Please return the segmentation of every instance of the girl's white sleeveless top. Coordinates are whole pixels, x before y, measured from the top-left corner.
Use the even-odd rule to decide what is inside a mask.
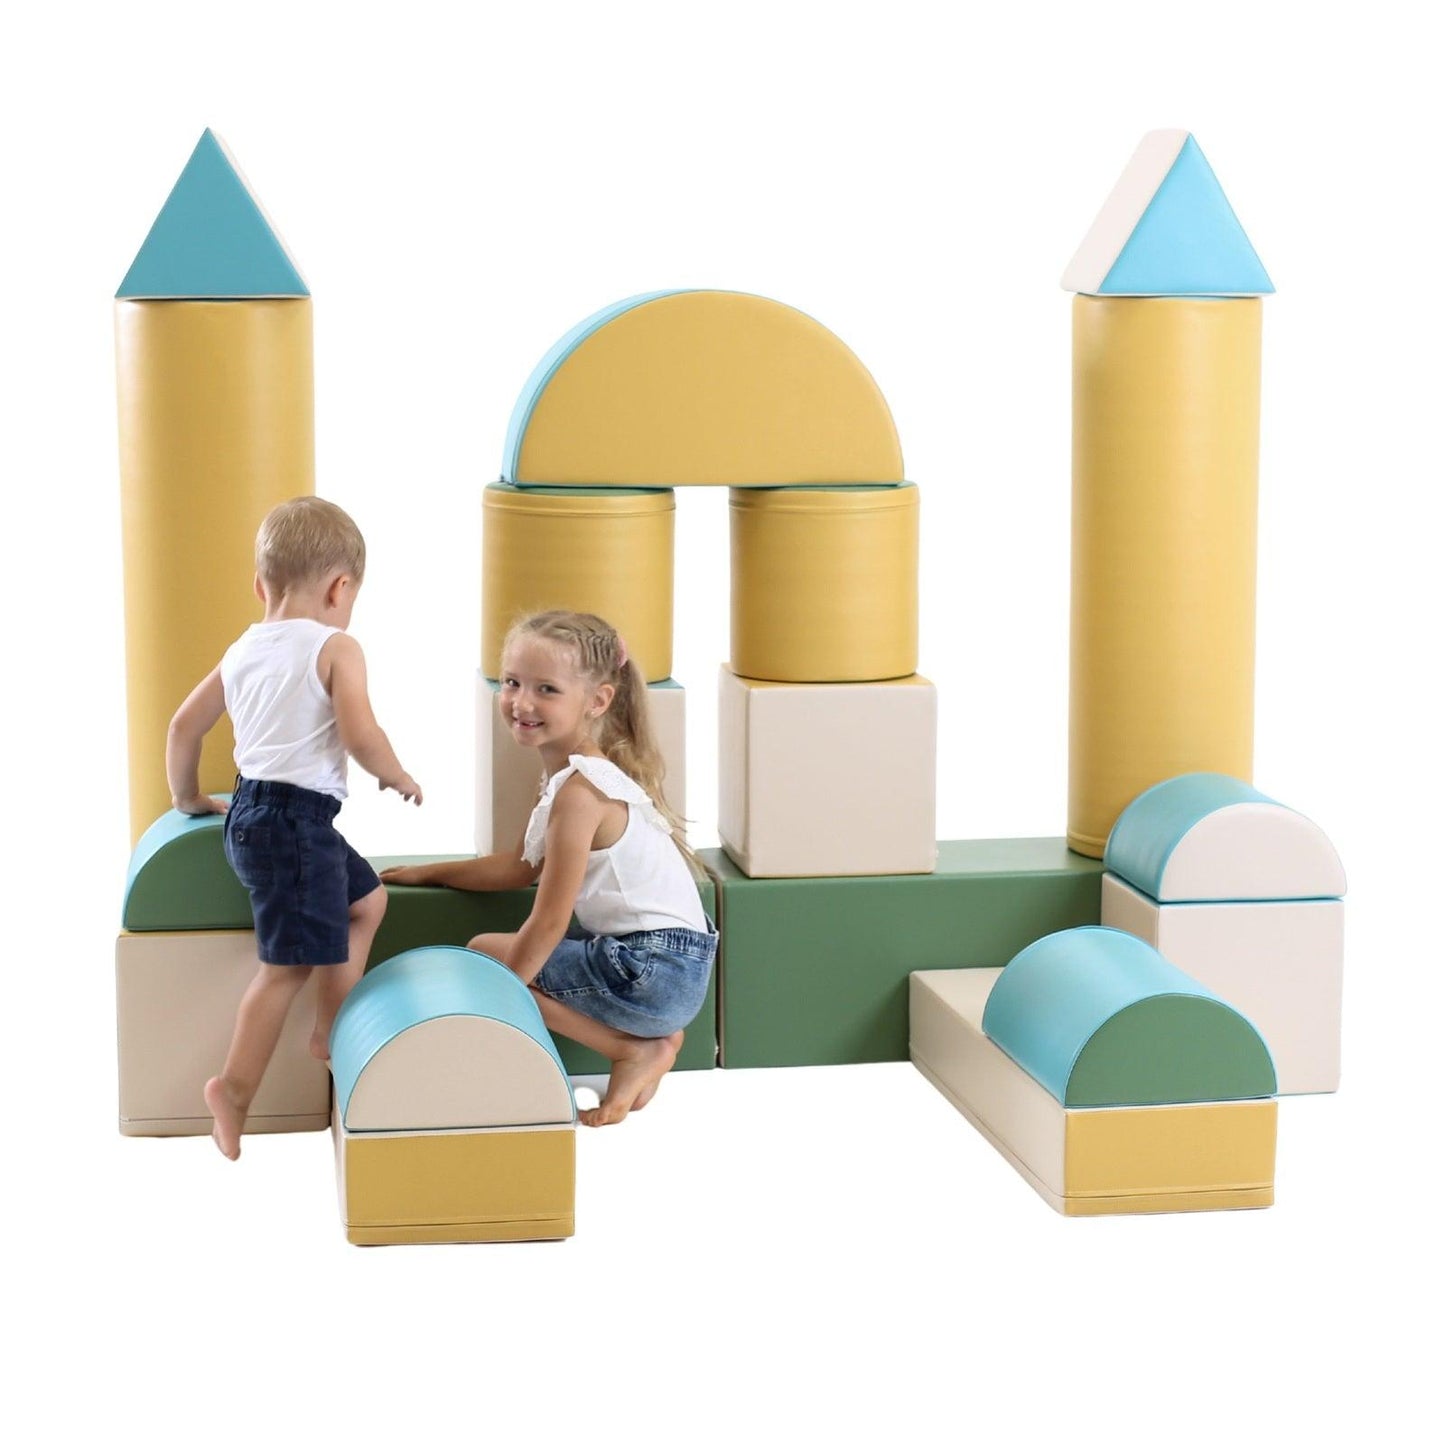
[[[542,861],[551,806],[560,788],[575,773],[581,773],[601,794],[628,805],[628,821],[622,836],[609,848],[591,851],[574,910],[578,923],[591,934],[617,936],[643,931],[684,928],[706,933],[708,926],[696,885],[664,819],[641,786],[608,759],[571,754],[568,766],[551,777],[529,820],[524,842],[524,859],[535,865]]]
[[[341,742],[331,699],[322,685],[317,670],[318,654],[329,637],[341,629],[303,618],[253,624],[226,652],[220,665],[225,704],[235,732],[235,765],[243,778],[283,782],[343,799],[347,796],[347,754]]]

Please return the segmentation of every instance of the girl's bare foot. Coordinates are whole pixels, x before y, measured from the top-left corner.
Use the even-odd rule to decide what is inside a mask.
[[[214,1119],[212,1137],[218,1148],[226,1158],[234,1161],[239,1158],[241,1134],[247,1117],[247,1108],[241,1102],[233,1086],[227,1085],[223,1077],[215,1076],[208,1080],[203,1091],[205,1102]]]
[[[581,1111],[578,1121],[593,1128],[619,1122],[634,1108],[641,1107],[653,1097],[663,1076],[672,1068],[684,1035],[679,1032],[664,1038],[639,1040],[636,1050],[615,1061],[604,1098],[598,1108]]]

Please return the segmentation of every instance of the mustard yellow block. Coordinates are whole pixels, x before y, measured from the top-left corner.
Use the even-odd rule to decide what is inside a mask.
[[[130,802],[133,841],[171,804],[163,764],[167,726],[174,710],[261,610],[252,592],[254,535],[264,514],[277,502],[314,491],[314,459],[311,302],[302,299],[117,301],[115,314],[125,586]],[[230,725],[224,721],[207,739],[199,777],[202,792],[228,792],[234,777]]]
[[[570,352],[541,392],[526,425],[513,481],[602,486],[764,485],[901,481],[902,455],[890,410],[872,377],[851,350],[828,329],[792,307],[758,296],[716,290],[670,294],[627,310],[595,331]]]
[[[1252,777],[1254,642],[1261,322],[1261,300],[1079,296],[1074,301],[1073,535],[1068,842],[1078,852],[1101,858],[1110,829],[1124,807],[1148,787],[1179,774],[1209,770],[1248,781]]]
[[[483,495],[482,672],[491,680],[499,676],[501,646],[507,630],[520,615],[557,608],[596,613],[620,630],[648,683],[670,677],[672,660],[674,535],[675,501],[672,491],[587,491],[519,488],[492,483]]]
[[[575,1129],[571,1127],[370,1134],[349,1131],[333,1116],[341,1213],[348,1241],[358,1244],[469,1242],[554,1239],[572,1236],[575,1229]]]
[[[865,682],[912,675],[917,670],[919,489],[907,483],[894,488],[734,490],[731,494],[731,665],[734,672],[748,678],[787,682]]]

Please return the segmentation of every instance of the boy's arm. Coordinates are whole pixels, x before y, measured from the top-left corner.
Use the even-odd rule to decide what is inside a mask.
[[[191,693],[172,718],[168,729],[166,747],[166,772],[174,808],[191,816],[225,812],[228,805],[203,793],[199,785],[199,767],[204,737],[217,723],[225,710],[224,694],[219,665]]]
[[[323,645],[318,661],[319,674],[331,697],[342,744],[362,768],[377,778],[381,787],[395,790],[410,802],[422,803],[422,793],[415,781],[402,767],[386,735],[375,719],[369,699],[364,657],[358,643],[346,633],[336,633]]]
[[[492,891],[527,887],[536,881],[541,866],[527,863],[523,855],[524,836],[511,852],[501,852],[474,858],[417,865],[402,865],[384,870],[380,875],[384,883],[414,886],[445,886],[468,891]]]

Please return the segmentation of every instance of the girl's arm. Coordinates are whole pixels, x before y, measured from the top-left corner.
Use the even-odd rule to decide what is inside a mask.
[[[383,870],[380,875],[384,883],[411,886],[445,886],[468,891],[493,891],[527,887],[536,881],[541,866],[528,863],[523,856],[524,836],[511,852],[501,852],[468,859],[417,865],[401,865]]]
[[[166,746],[166,771],[174,808],[191,816],[226,812],[226,805],[202,793],[199,784],[199,767],[204,738],[219,720],[225,710],[224,693],[219,665],[192,691],[169,723]]]

